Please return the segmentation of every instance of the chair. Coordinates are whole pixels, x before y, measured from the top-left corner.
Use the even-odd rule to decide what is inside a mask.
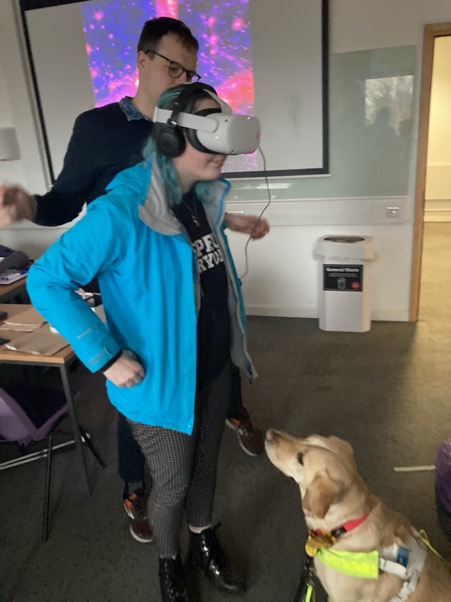
[[[53,443],[55,431],[59,425],[68,415],[68,406],[63,392],[61,391],[21,385],[4,385],[0,390],[0,442],[16,443],[24,454],[29,447],[43,440],[48,439],[46,454],[47,458],[46,467],[42,541],[47,541],[49,534],[50,504],[52,469]],[[80,435],[100,465],[105,466],[89,438],[79,424]]]

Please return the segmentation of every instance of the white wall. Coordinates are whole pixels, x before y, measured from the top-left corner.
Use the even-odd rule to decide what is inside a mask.
[[[248,273],[243,280],[243,289],[247,307],[256,315],[303,317],[313,318],[318,316],[318,267],[324,260],[313,255],[317,240],[323,236],[332,234],[373,236],[377,258],[369,272],[372,282],[372,319],[406,321],[408,317],[405,288],[399,284],[407,279],[401,277],[397,265],[408,265],[410,258],[410,227],[405,226],[410,220],[406,198],[398,197],[390,199],[391,203],[399,207],[399,215],[395,218],[386,218],[387,198],[321,199],[307,199],[272,203],[266,214],[271,224],[271,234],[265,239],[248,244]],[[237,233],[229,235],[239,275],[245,273],[245,238]],[[230,204],[231,208],[259,214],[264,205],[256,202],[252,204]]]
[[[318,316],[318,266],[312,252],[318,237],[332,233],[372,235],[378,257],[371,269],[372,289],[372,320],[409,320],[411,259],[413,231],[414,179],[416,155],[415,127],[412,147],[410,151],[410,183],[406,197],[331,199],[323,202],[319,199],[309,202],[305,199],[293,200],[298,215],[293,222],[293,211],[285,211],[280,201],[273,202],[266,214],[272,224],[271,236],[249,246],[250,270],[243,287],[247,308],[252,314],[312,317]],[[449,0],[378,0],[341,0],[337,2],[330,1],[330,53],[342,53],[414,45],[418,46],[418,65],[420,65],[423,28],[425,24],[451,21],[451,5]],[[230,208],[251,212],[265,204],[265,195],[263,191],[260,202],[244,203],[238,201],[229,203]],[[243,243],[236,234],[232,236],[232,243],[239,267],[244,263]],[[398,218],[387,217],[392,206],[398,208]],[[415,123],[418,117],[418,93],[417,89],[414,112]]]
[[[43,147],[35,107],[24,43],[19,23],[18,0],[1,0],[0,5],[0,125],[16,127],[22,160],[9,162],[0,162],[0,182],[23,185],[30,192],[42,194],[50,188],[50,179],[47,170]],[[45,249],[60,236],[65,228],[42,228],[25,221],[10,228],[0,230],[0,243],[15,248],[24,250],[33,258],[39,257]]]
[[[406,46],[419,43],[422,28],[423,24],[451,21],[451,3],[447,0],[329,0],[331,20],[331,53],[338,53],[370,49]]]
[[[0,4],[0,61],[2,65],[0,72],[4,77],[0,82],[0,88],[5,89],[0,98],[0,114],[8,115],[9,123],[4,125],[10,125],[16,127],[22,159],[17,162],[11,162],[0,164],[0,179],[22,184],[34,192],[43,194],[48,188],[49,180],[45,165],[41,139],[37,122],[28,68],[25,58],[23,38],[19,25],[16,5],[19,3],[14,0],[3,0]],[[23,164],[27,164],[27,171],[24,170]]]
[[[55,177],[59,174],[62,168],[64,155],[71,135],[74,121],[79,114],[94,107],[95,105],[87,55],[85,50],[86,44],[83,28],[80,4],[77,4],[27,11],[27,20],[37,79],[39,83],[39,91]],[[61,52],[55,52],[55,48],[61,48]]]
[[[15,123],[11,108],[11,102],[9,97],[8,86],[0,84],[0,128],[5,127],[14,126]],[[8,180],[11,182],[23,181],[24,176],[22,162],[20,161],[13,161],[11,162],[0,162],[0,181]],[[0,83],[6,83],[6,78],[0,54]]]
[[[316,317],[318,304],[318,264],[313,255],[314,242],[324,234],[339,233],[372,235],[378,257],[372,269],[372,319],[408,320],[411,264],[414,155],[414,145],[411,151],[411,183],[407,196],[379,198],[292,199],[273,202],[266,214],[272,226],[271,234],[263,240],[249,244],[249,273],[244,282],[244,294],[249,314]],[[449,0],[372,0],[330,0],[331,51],[335,53],[409,45],[421,45],[422,27],[425,23],[451,21],[451,5]],[[32,118],[32,111],[26,94],[24,68],[20,58],[17,29],[12,10],[12,0],[4,0],[0,5],[0,55],[6,79],[0,82],[0,87],[6,84],[13,121],[7,125],[16,125],[21,146],[36,157],[36,169],[31,173],[24,174],[24,182],[31,191],[38,192],[45,190],[45,177],[39,153],[39,140]],[[35,256],[60,233],[59,229],[47,229],[31,226],[18,226],[0,233],[0,240],[5,244],[26,250]],[[228,209],[256,213],[265,205],[266,193],[260,183],[250,184],[252,202],[243,200],[243,193],[236,194],[239,183],[234,188]],[[244,238],[232,233],[230,239],[239,270],[244,269]],[[397,216],[388,218],[391,206],[397,207]],[[4,93],[0,102],[5,103]],[[0,108],[0,115],[6,111]]]

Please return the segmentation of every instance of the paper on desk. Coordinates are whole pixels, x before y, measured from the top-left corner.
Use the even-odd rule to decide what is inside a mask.
[[[15,324],[13,325],[5,323],[0,326],[0,330],[14,331],[19,332],[32,332],[40,328],[41,328],[41,324],[37,324],[23,325]]]
[[[5,325],[14,326],[41,326],[46,320],[32,307],[16,315],[5,320],[4,323]]]
[[[8,342],[4,344],[7,349],[24,353],[29,353],[39,355],[53,355],[68,345],[68,343],[61,335],[44,332],[39,333],[24,334],[15,337]]]

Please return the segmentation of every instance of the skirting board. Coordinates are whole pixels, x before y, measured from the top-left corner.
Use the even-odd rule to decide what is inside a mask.
[[[318,308],[294,306],[266,306],[246,305],[246,314],[249,316],[281,317],[314,319],[318,319]],[[382,321],[405,322],[409,322],[409,311],[400,309],[387,309],[373,312],[371,316],[371,321]]]
[[[451,199],[427,199],[425,203],[424,218],[424,222],[451,222]]]
[[[451,209],[447,210],[429,210],[425,211],[424,216],[424,222],[451,222]]]

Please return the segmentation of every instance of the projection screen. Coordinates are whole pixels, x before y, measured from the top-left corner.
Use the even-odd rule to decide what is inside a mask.
[[[268,176],[328,174],[328,29],[327,0],[281,0],[275,4],[269,0],[109,0],[21,0],[22,15],[50,173],[53,181],[60,171],[75,118],[82,111],[116,101],[125,95],[134,96],[137,84],[136,47],[143,22],[157,16],[170,16],[183,20],[199,40],[200,47],[198,69],[203,81],[212,85],[237,113],[255,114],[260,119],[262,129],[261,146],[266,162],[258,151],[252,155],[229,157],[225,165],[226,175],[232,177],[260,177],[265,166]]]

